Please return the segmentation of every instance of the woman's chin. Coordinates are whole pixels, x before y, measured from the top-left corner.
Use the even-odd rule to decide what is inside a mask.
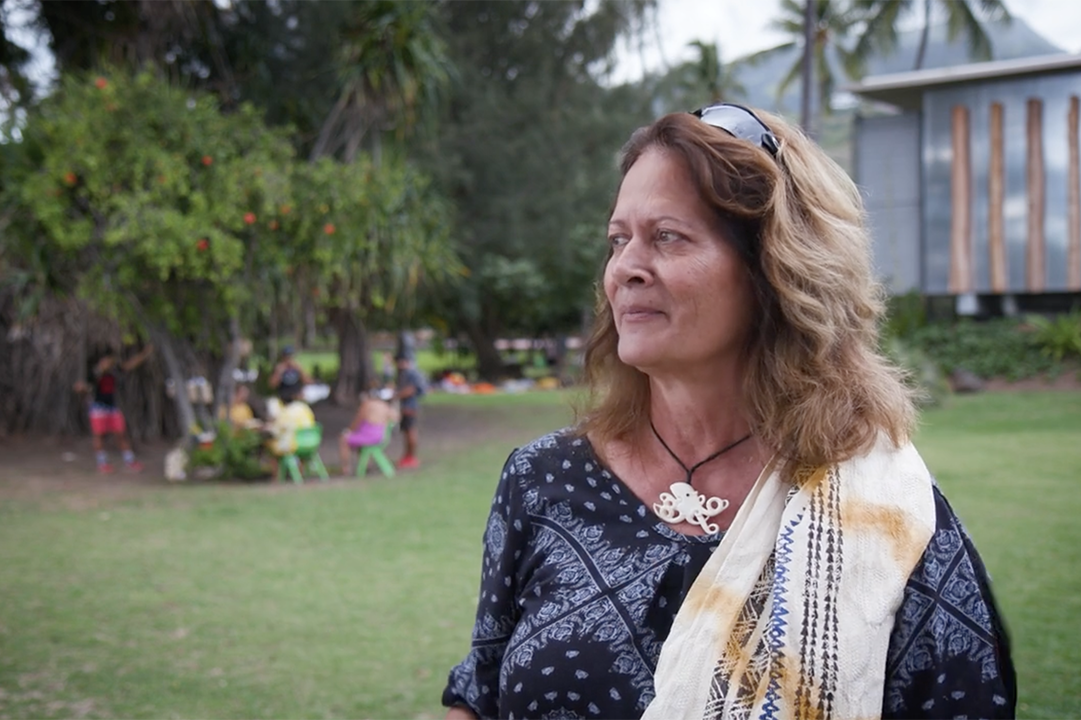
[[[637,343],[628,343],[626,348],[622,341],[617,352],[622,363],[635,368],[643,372],[648,372],[648,369],[664,362],[666,355],[662,349],[651,343],[649,347],[643,347]]]

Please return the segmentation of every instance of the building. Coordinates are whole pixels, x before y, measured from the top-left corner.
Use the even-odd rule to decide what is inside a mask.
[[[1081,169],[1079,159],[1079,98],[1081,94],[1081,55],[1061,54],[870,77],[848,88],[873,109],[858,114],[854,134],[854,175],[865,196],[873,238],[876,268],[893,293],[917,290],[928,296],[956,296],[960,312],[1037,306],[1051,294],[1081,294]]]

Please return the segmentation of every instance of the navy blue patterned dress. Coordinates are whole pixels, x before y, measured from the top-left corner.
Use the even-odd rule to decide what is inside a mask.
[[[678,533],[657,518],[622,481],[602,466],[588,441],[565,431],[546,436],[512,453],[503,469],[486,530],[480,594],[471,651],[450,673],[442,704],[465,706],[481,718],[639,718],[654,696],[653,677],[660,650],[685,594],[724,533],[693,537]],[[936,488],[937,528],[906,589],[888,651],[883,717],[1012,717],[1015,703],[1014,677],[1005,635],[993,602],[982,563],[949,506]]]

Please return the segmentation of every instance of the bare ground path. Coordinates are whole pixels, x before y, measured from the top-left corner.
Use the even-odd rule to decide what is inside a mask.
[[[94,507],[135,497],[150,490],[169,486],[162,473],[165,453],[172,447],[167,441],[138,445],[135,450],[146,470],[133,475],[118,468],[112,475],[100,475],[95,471],[90,436],[62,437],[0,437],[0,503],[14,499],[38,501],[74,508]],[[433,404],[422,409],[420,457],[426,465],[437,463],[442,456],[482,442],[512,443],[520,438],[522,423],[516,422],[525,408],[501,407],[475,407]],[[337,437],[353,417],[354,410],[321,403],[315,409],[317,420],[325,427],[321,456],[331,470],[339,465]],[[401,438],[397,433],[390,446],[390,457],[395,460],[401,453]],[[560,420],[558,410],[551,410],[554,421]],[[110,455],[116,465],[116,450],[111,448]],[[257,482],[250,485],[269,485]]]

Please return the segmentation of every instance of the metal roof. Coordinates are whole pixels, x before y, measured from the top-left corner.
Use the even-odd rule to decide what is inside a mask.
[[[1065,53],[999,61],[994,61],[915,71],[879,75],[868,77],[859,82],[847,86],[843,89],[868,99],[887,103],[906,109],[916,110],[921,109],[923,90],[927,89],[992,79],[1002,79],[1037,74],[1052,74],[1081,68],[1081,54]]]

